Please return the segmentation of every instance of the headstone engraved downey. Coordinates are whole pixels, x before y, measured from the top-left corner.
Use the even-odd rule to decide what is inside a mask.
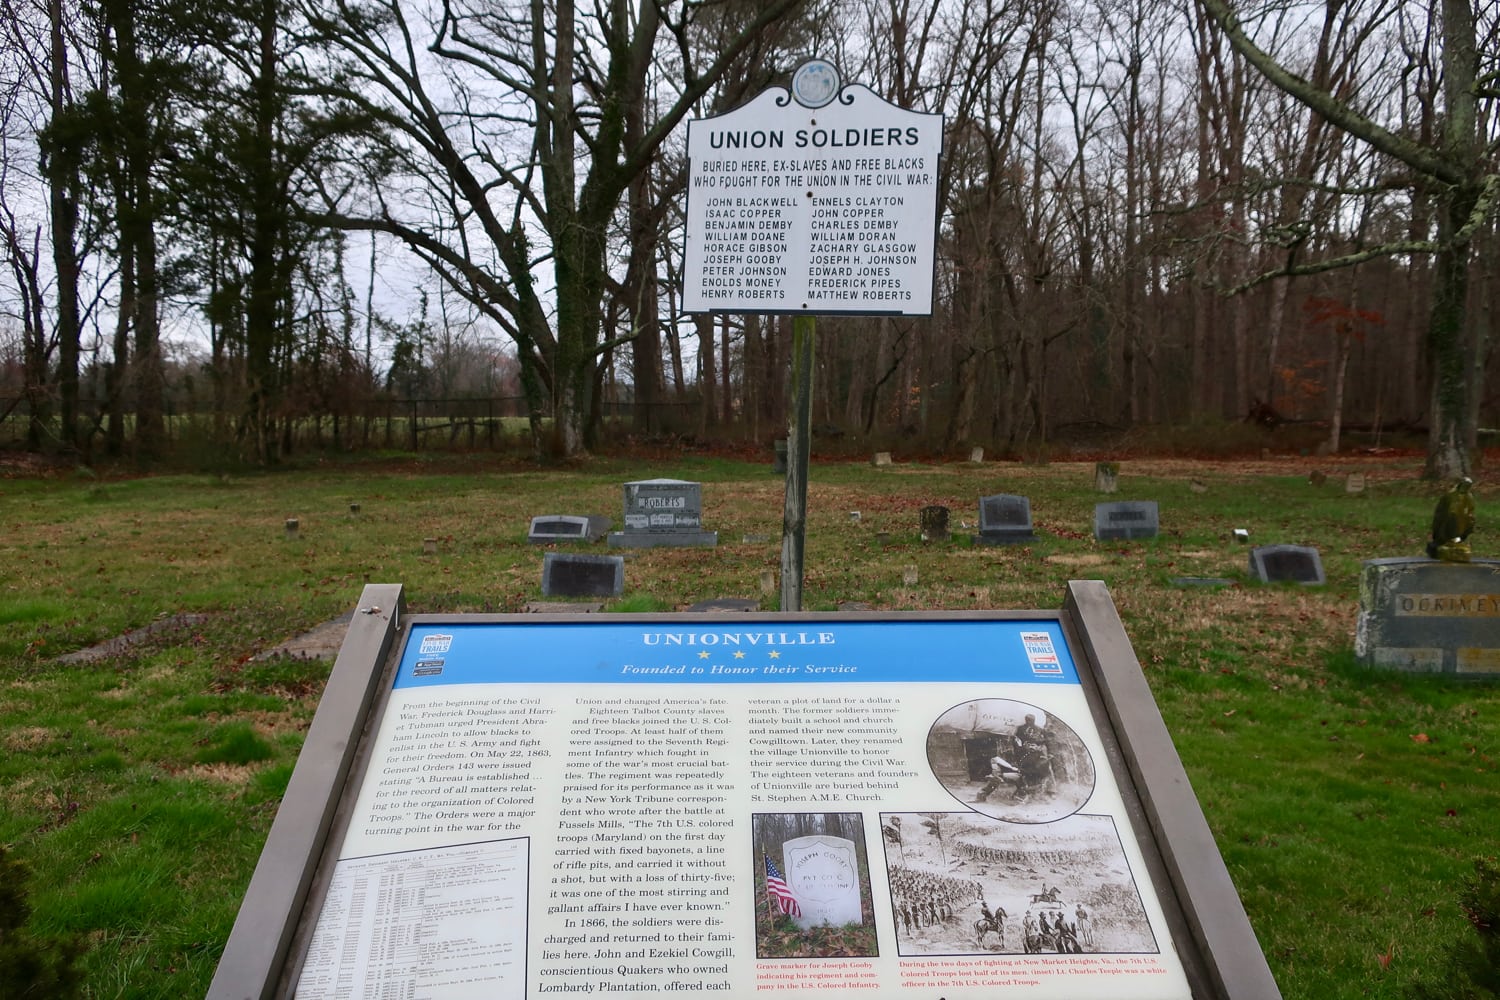
[[[544,555],[542,578],[542,593],[548,597],[614,597],[623,594],[624,560],[619,556],[599,556],[549,552]]]
[[[1250,551],[1249,559],[1251,576],[1264,583],[1291,582],[1312,586],[1322,586],[1326,581],[1318,549],[1312,547],[1286,544],[1255,546]]]
[[[653,479],[624,484],[624,531],[609,533],[608,544],[613,547],[713,546],[717,545],[717,532],[701,530],[701,484],[677,479]]]
[[[527,540],[533,544],[544,544],[563,541],[579,541],[596,542],[603,539],[609,531],[610,523],[609,519],[600,515],[554,515],[535,516],[530,521]]]
[[[1154,501],[1118,501],[1095,504],[1094,535],[1097,540],[1127,540],[1155,538],[1159,531],[1159,504]]]
[[[786,841],[783,845],[784,871],[788,886],[797,898],[802,913],[792,919],[802,929],[826,925],[862,924],[858,859],[855,844],[848,839],[826,836],[811,836]]]
[[[1500,678],[1500,559],[1475,559],[1467,564],[1420,558],[1385,558],[1363,562],[1360,581],[1360,603],[1355,636],[1355,655],[1366,666],[1408,671],[1452,674],[1482,678]]]
[[[771,87],[732,112],[688,122],[688,188],[683,289],[683,309],[695,313],[867,314],[930,315],[932,310],[937,213],[937,183],[943,133],[942,117],[898,108],[861,84],[842,85],[836,67],[816,58],[803,63],[793,72],[789,89]]]
[[[1036,540],[1028,497],[1015,495],[1001,494],[979,498],[979,533],[974,539],[977,543],[993,545],[1026,543]]]

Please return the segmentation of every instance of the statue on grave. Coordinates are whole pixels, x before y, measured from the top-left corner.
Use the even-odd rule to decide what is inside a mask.
[[[1434,512],[1432,526],[1432,537],[1426,546],[1429,557],[1452,562],[1470,562],[1471,549],[1467,540],[1475,525],[1475,505],[1471,489],[1473,480],[1462,476],[1440,497]]]

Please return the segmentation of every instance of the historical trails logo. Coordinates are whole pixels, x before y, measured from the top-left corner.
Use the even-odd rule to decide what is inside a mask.
[[[450,649],[454,638],[451,634],[434,633],[422,637],[419,652],[423,657],[447,653]]]

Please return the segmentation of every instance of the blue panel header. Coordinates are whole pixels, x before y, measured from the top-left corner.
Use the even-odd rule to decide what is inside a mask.
[[[610,683],[965,682],[1079,683],[1074,663],[1057,621],[982,621],[966,620],[745,622],[740,624],[673,619],[660,621],[561,623],[416,624],[408,638],[395,686],[399,688],[472,683]]]

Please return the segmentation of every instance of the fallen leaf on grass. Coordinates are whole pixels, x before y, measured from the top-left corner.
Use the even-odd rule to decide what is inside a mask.
[[[1416,743],[1423,744],[1431,742],[1430,737],[1424,733],[1419,733],[1410,735],[1411,740]]]

